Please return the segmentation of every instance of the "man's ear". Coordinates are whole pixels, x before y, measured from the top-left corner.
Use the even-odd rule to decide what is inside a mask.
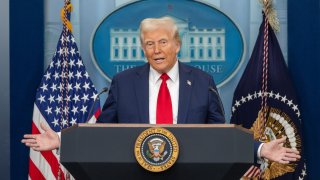
[[[176,50],[177,55],[180,50],[181,46],[180,42],[177,41],[176,44],[177,49]]]

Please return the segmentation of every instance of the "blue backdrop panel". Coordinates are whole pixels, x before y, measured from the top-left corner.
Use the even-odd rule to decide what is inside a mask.
[[[20,0],[10,0],[10,102],[11,100],[10,108],[11,124],[10,122],[11,150],[11,172],[10,170],[11,179],[27,179],[28,175],[28,167],[29,149],[24,146],[20,141],[24,133],[31,133],[31,126],[33,109],[33,105],[36,89],[40,82],[43,72],[43,60],[44,54],[43,50],[44,40],[44,17],[43,0],[22,1]]]
[[[299,96],[300,104],[302,111],[303,127],[303,131],[305,139],[305,149],[307,160],[307,172],[310,179],[320,179],[319,167],[320,161],[320,126],[319,122],[320,102],[320,79],[319,81],[320,73],[320,25],[320,0],[308,0],[304,1],[296,0],[290,0],[288,3],[288,56],[289,69],[297,91]]]

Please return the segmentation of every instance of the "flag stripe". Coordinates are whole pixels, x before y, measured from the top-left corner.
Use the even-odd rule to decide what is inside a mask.
[[[91,118],[88,122],[89,123],[96,123],[97,119],[101,113],[101,111],[102,110],[98,109]]]
[[[31,148],[30,153],[30,161],[32,161],[33,162],[35,167],[45,178],[46,179],[56,179],[56,178],[51,171],[51,168],[47,161],[44,158],[39,152],[33,151]],[[32,172],[34,169],[29,166],[29,176],[31,180],[36,179],[39,177],[31,176]]]
[[[99,109],[95,112],[94,117],[97,119],[101,113],[101,110]]]
[[[46,177],[44,178],[47,179],[55,179],[55,177],[51,171],[51,168],[47,161],[44,158],[40,153],[31,149],[30,150],[30,161],[32,161],[37,169],[37,170],[41,172],[42,176]],[[31,176],[33,170],[29,165],[29,175],[30,179],[35,179],[39,177],[37,177]]]
[[[252,170],[253,170],[254,166],[252,165],[246,172],[244,175],[244,177],[248,177]]]
[[[252,165],[243,176],[243,177],[247,178],[251,178],[258,177],[260,173],[260,169],[257,167],[253,165]]]
[[[45,178],[40,171],[35,165],[31,159],[29,161],[29,170],[30,168],[29,175],[30,178],[28,179],[37,180],[45,180]]]
[[[260,169],[258,168],[256,168],[253,174],[253,177],[258,177],[260,174]]]

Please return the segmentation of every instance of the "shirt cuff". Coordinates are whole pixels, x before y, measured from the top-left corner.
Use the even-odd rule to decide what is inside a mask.
[[[57,134],[59,138],[59,139],[61,143],[61,132],[57,132]],[[259,146],[259,148],[260,148],[260,147]]]
[[[266,143],[261,143],[257,151],[257,161],[260,162],[264,160],[261,158],[261,152],[262,146]]]
[[[57,132],[57,133],[59,140],[60,143],[58,148],[56,150],[56,154],[59,155],[60,155],[60,151],[61,141],[61,132]]]

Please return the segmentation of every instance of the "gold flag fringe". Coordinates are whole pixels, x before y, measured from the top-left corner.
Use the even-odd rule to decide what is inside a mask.
[[[277,13],[273,6],[273,0],[259,0],[263,7],[263,11],[265,14],[265,15],[267,18],[270,25],[274,31],[279,32],[280,30],[279,20],[277,16]]]
[[[66,14],[67,12],[65,11],[71,12],[72,10],[72,4],[70,3],[68,3],[65,7],[61,9],[60,16],[61,16],[61,20],[66,27],[72,32],[72,26],[71,22],[67,19],[67,14]]]

